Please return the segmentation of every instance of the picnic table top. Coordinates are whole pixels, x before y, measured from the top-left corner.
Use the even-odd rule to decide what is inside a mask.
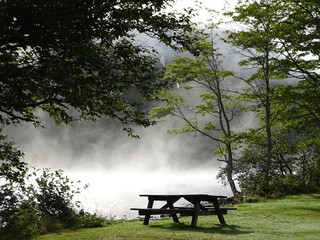
[[[205,201],[206,199],[210,200],[211,199],[223,198],[227,198],[227,196],[216,195],[204,194],[163,194],[142,194],[138,196],[145,197],[150,197],[156,199],[165,199],[163,200],[170,198],[193,198],[202,199]]]

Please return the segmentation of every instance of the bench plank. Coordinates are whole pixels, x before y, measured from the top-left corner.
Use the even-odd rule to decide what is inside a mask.
[[[149,208],[131,208],[131,210],[138,210],[140,216],[141,215],[150,215],[173,214],[181,214],[181,216],[192,216],[197,213],[199,215],[215,215],[217,214],[215,210],[215,208],[206,208],[209,210],[197,210],[193,208],[184,208],[180,207],[182,208],[165,209]],[[223,214],[227,214],[227,211],[230,210],[238,210],[235,208],[220,208],[221,213]]]
[[[190,209],[176,209],[178,208],[170,209],[165,209],[147,208],[131,208],[131,210],[137,210],[139,211],[139,215],[153,215],[168,214],[185,213],[191,213],[196,212],[196,210]]]

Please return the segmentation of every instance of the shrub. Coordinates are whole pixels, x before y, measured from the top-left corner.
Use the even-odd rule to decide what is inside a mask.
[[[26,240],[31,239],[40,234],[45,233],[58,231],[62,229],[73,228],[102,227],[106,223],[105,219],[94,214],[91,214],[79,209],[79,202],[75,201],[75,195],[79,193],[79,187],[75,186],[78,182],[69,181],[71,180],[64,174],[62,170],[51,171],[50,169],[43,169],[39,175],[40,170],[31,168],[31,172],[26,164],[19,159],[22,155],[20,151],[14,149],[12,143],[4,143],[0,141],[0,175],[0,240],[15,239],[13,240],[21,239]],[[11,152],[7,155],[5,152]]]
[[[27,202],[23,202],[18,208],[13,211],[10,217],[6,219],[5,226],[2,232],[2,235],[15,239],[25,239],[23,240],[31,239],[41,233],[40,220],[38,217],[37,211]]]
[[[37,203],[37,206],[42,217],[53,221],[58,220],[64,227],[68,228],[77,227],[77,216],[76,210],[78,202],[74,202],[75,194],[79,194],[79,188],[75,186],[75,183],[71,181],[68,177],[64,175],[62,170],[57,170],[51,173],[50,169],[43,169],[42,173],[36,180],[37,185],[37,189],[35,193],[35,199]]]
[[[83,210],[81,210],[78,216],[79,222],[81,227],[84,228],[97,228],[102,227],[108,224],[110,221],[103,217],[100,217],[95,214],[93,214],[86,212]]]

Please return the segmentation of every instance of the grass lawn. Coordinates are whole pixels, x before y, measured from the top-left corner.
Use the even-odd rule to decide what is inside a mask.
[[[301,195],[289,196],[282,199],[266,201],[267,202],[238,204],[237,206],[238,210],[229,212],[225,217],[227,225],[220,225],[216,216],[200,216],[198,222],[198,226],[195,228],[190,227],[191,217],[180,217],[180,223],[174,223],[171,219],[151,221],[148,226],[144,226],[141,220],[115,222],[107,227],[94,229],[83,229],[75,231],[44,235],[37,238],[36,240],[121,240],[119,239],[134,240],[152,239],[161,240],[200,240],[204,239],[225,240],[289,240],[316,240],[320,239],[320,194],[310,194],[306,195]]]

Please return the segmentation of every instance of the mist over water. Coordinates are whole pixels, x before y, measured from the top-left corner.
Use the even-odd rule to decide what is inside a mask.
[[[74,181],[81,180],[80,186],[89,184],[89,188],[81,190],[80,199],[85,210],[109,217],[126,218],[133,218],[137,216],[137,211],[129,211],[130,207],[146,207],[148,199],[139,197],[139,194],[163,194],[196,193],[224,195],[231,195],[229,188],[225,187],[216,179],[219,163],[212,154],[214,146],[208,139],[201,137],[193,137],[189,134],[181,135],[168,135],[165,130],[174,127],[176,123],[172,121],[161,122],[154,127],[141,129],[137,128],[136,132],[140,137],[140,139],[128,137],[126,132],[122,131],[122,126],[118,123],[109,119],[103,119],[97,123],[85,122],[76,123],[71,126],[55,126],[49,118],[45,123],[45,128],[35,128],[31,125],[26,125],[7,128],[6,133],[15,140],[16,146],[26,154],[24,161],[41,168],[62,169]]]
[[[43,116],[45,128],[35,128],[29,124],[8,127],[5,133],[14,138],[17,147],[25,153],[24,161],[39,168],[62,169],[74,181],[81,180],[81,185],[89,184],[89,188],[81,190],[80,199],[85,210],[109,217],[124,218],[133,218],[137,216],[137,212],[128,210],[132,207],[147,207],[147,199],[139,197],[139,194],[173,194],[194,193],[223,195],[232,196],[229,187],[224,187],[216,178],[221,163],[215,160],[212,153],[215,149],[214,143],[205,137],[194,137],[190,134],[179,135],[175,136],[166,134],[166,130],[175,127],[178,123],[174,121],[161,122],[154,127],[143,129],[137,128],[136,132],[141,139],[129,138],[119,123],[109,119],[102,119],[98,123],[84,122],[75,123],[71,126],[63,126],[57,127],[48,117]],[[175,56],[172,50],[157,41],[142,34],[137,37],[137,41],[153,47],[158,51],[163,60],[167,65]],[[225,70],[241,71],[237,65],[240,58],[229,47],[218,42],[219,51],[227,56],[224,60]],[[240,116],[239,121],[236,121],[234,130],[247,128],[246,127],[255,125],[254,116]],[[239,89],[240,83],[231,81],[229,85]]]
[[[80,199],[85,210],[109,217],[126,218],[132,218],[137,216],[137,212],[128,210],[132,207],[147,207],[147,199],[139,197],[139,194],[172,194],[195,193],[223,195],[231,196],[232,194],[229,188],[222,185],[216,178],[221,163],[214,159],[213,152],[216,146],[211,140],[205,137],[192,137],[192,134],[174,135],[168,135],[165,130],[177,127],[179,123],[175,120],[171,119],[148,128],[136,128],[135,133],[139,135],[140,139],[130,138],[119,123],[110,119],[102,119],[96,123],[88,122],[78,122],[71,125],[56,126],[48,116],[42,115],[44,128],[35,128],[30,124],[8,127],[5,132],[16,141],[16,146],[25,153],[24,161],[39,168],[50,168],[54,170],[61,169],[74,181],[80,180],[82,185],[89,184],[89,188],[81,190]],[[163,58],[167,65],[174,57],[174,53],[169,48],[141,34],[137,40],[155,48]],[[227,60],[228,65],[233,65],[234,58]],[[221,49],[228,52],[227,48]],[[187,95],[191,102],[191,96]]]
[[[147,198],[142,198],[137,195],[142,194],[168,194],[199,193],[230,195],[228,189],[218,185],[215,179],[215,169],[212,168],[213,171],[203,169],[199,169],[194,171],[188,170],[167,170],[163,169],[151,171],[136,170],[132,171],[127,169],[119,169],[116,171],[107,171],[103,172],[95,171],[88,173],[82,173],[78,172],[75,176],[85,177],[88,182],[94,183],[90,188],[85,191],[80,200],[83,204],[83,207],[89,211],[98,213],[108,217],[123,218],[133,218],[137,217],[137,211],[128,211],[132,207],[147,207]]]

